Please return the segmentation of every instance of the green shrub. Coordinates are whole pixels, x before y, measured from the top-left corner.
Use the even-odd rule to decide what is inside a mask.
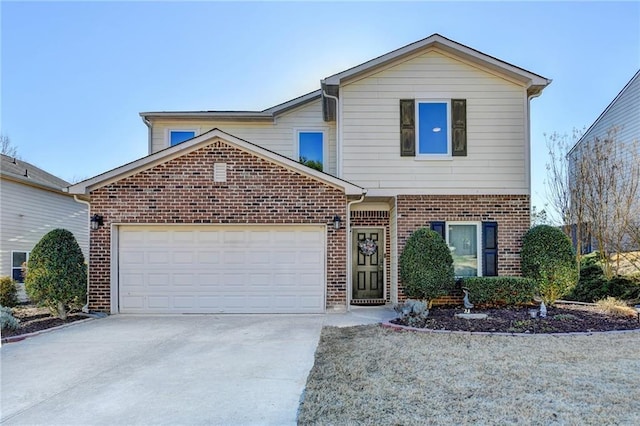
[[[536,290],[546,305],[553,305],[559,299],[564,296],[569,294],[576,285],[576,278],[577,274],[575,266],[567,265],[560,262],[552,262],[540,268],[540,277],[536,282]]]
[[[522,272],[523,276],[535,280],[538,292],[546,304],[552,304],[559,298],[569,293],[576,284],[578,277],[578,270],[572,245],[570,240],[560,229],[546,225],[540,225],[530,229],[523,238],[521,257]]]
[[[426,228],[422,228],[415,231],[409,238],[399,258],[400,273],[406,295],[411,298],[424,299],[430,301],[440,296],[447,294],[448,290],[452,289],[455,283],[454,278],[453,260],[449,249],[446,243],[439,234]]]
[[[516,277],[472,277],[463,279],[462,286],[467,288],[469,292],[470,301],[477,305],[506,305],[511,306],[525,304],[531,302],[534,297],[536,289],[536,284],[534,280],[528,278]]]
[[[43,306],[47,306],[53,314],[65,320],[69,309],[75,305],[81,305],[86,298],[86,266],[82,252],[75,238],[71,232],[63,229],[55,229],[46,234],[36,245],[30,254],[25,281],[26,290],[31,300]]]
[[[9,276],[0,277],[0,305],[7,307],[11,307],[16,306],[18,302],[17,293],[17,289],[15,281]]]
[[[640,298],[640,281],[638,278],[621,276],[615,276],[611,280],[607,280],[601,267],[595,258],[589,256],[583,258],[581,262],[580,277],[577,284],[568,297],[572,300],[590,303],[610,297],[626,300],[635,300]]]
[[[19,321],[13,316],[12,311],[9,307],[0,306],[0,330],[16,330],[19,326]]]

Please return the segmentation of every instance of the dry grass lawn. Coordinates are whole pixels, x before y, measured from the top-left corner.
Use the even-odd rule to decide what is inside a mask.
[[[512,336],[456,334],[434,334],[393,331],[374,325],[343,328],[327,327],[323,330],[298,416],[298,424],[445,425],[495,424],[560,425],[640,425],[640,333],[553,336],[549,335]]]

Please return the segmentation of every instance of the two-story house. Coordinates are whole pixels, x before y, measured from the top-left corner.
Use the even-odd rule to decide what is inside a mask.
[[[71,184],[28,162],[2,154],[0,161],[0,276],[10,276],[18,283],[19,299],[23,301],[27,299],[24,287],[24,264],[28,261],[31,251],[45,234],[56,228],[65,228],[73,233],[87,260],[89,252],[88,206],[86,202],[74,200],[73,196],[63,190]]]
[[[529,226],[530,192],[530,100],[540,94],[550,80],[436,34],[322,80],[319,90],[262,111],[211,111],[145,112],[140,114],[149,131],[148,156],[70,187],[70,192],[90,196],[92,215],[100,216],[101,227],[91,232],[89,307],[114,313],[181,312],[190,313],[233,312],[315,313],[346,309],[349,305],[393,302],[405,298],[398,272],[398,258],[411,232],[424,225],[440,232],[451,248],[457,276],[520,275],[520,241]]]

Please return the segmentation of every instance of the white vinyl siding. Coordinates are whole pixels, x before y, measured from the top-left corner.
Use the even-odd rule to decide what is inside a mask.
[[[206,225],[160,226],[120,226],[118,232],[118,297],[120,313],[324,313],[326,279],[325,226],[256,226],[212,226]]]
[[[396,193],[451,194],[485,193],[504,194],[529,194],[529,184],[527,176],[526,121],[526,88],[437,51],[432,50],[341,86],[343,130],[343,155],[344,179],[369,189],[369,193],[383,192],[387,195]],[[401,157],[399,142],[399,99],[467,99],[467,157],[453,157],[448,161],[422,161],[415,157]]]
[[[607,109],[588,130],[582,137],[580,141],[589,141],[595,138],[606,139],[611,128],[616,127],[615,139],[619,143],[634,143],[634,141],[640,144],[640,71],[618,97],[611,104]]]
[[[168,119],[162,118],[153,118],[152,145],[152,153],[169,147],[166,136],[167,129],[180,128],[198,128],[201,134],[215,128],[262,147],[298,161],[296,149],[292,142],[296,138],[296,129],[320,129],[324,130],[327,153],[325,172],[336,175],[336,157],[335,122],[325,122],[322,117],[322,101],[318,99],[277,116],[274,122],[250,122],[223,120]]]
[[[37,188],[5,179],[0,179],[0,192],[2,199],[2,207],[0,211],[0,276],[6,276],[11,274],[12,260],[12,251],[19,251],[30,252],[36,244],[45,234],[54,229],[60,228],[69,230],[73,233],[81,248],[86,260],[88,260],[88,219],[87,206],[74,201],[73,197]]]

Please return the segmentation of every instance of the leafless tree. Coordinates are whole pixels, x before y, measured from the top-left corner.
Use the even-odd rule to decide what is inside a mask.
[[[12,144],[10,139],[7,135],[1,134],[0,135],[0,152],[5,155],[12,157],[17,157],[17,147]]]
[[[546,193],[550,209],[546,211],[551,222],[561,227],[567,236],[572,237],[572,225],[574,225],[574,235],[577,246],[576,251],[579,260],[582,249],[582,232],[585,228],[576,224],[584,223],[583,207],[581,203],[576,203],[571,201],[582,197],[577,193],[582,189],[574,184],[576,176],[570,167],[568,155],[571,149],[575,145],[582,135],[582,131],[573,128],[571,136],[555,132],[549,135],[545,134],[545,138],[549,161],[546,165],[547,175],[545,181]]]
[[[628,249],[630,241],[629,229],[636,217],[639,203],[640,165],[640,156],[637,143],[617,140],[617,129],[612,127],[604,138],[596,137],[584,141],[570,152],[568,158],[569,166],[570,210],[569,218],[576,224],[588,223],[589,229],[597,245],[600,260],[607,278],[611,278],[619,268],[621,258]],[[618,254],[614,265],[611,259],[613,253]]]

